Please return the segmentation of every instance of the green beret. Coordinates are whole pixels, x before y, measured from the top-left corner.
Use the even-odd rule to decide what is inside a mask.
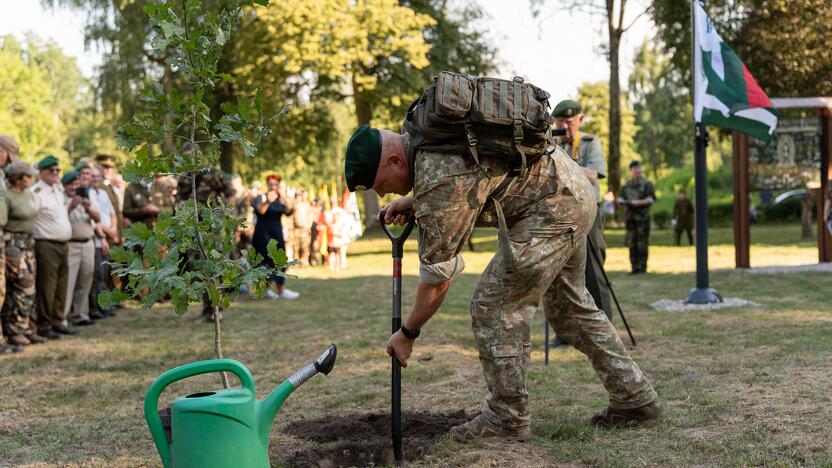
[[[641,166],[641,162],[638,160],[634,160],[630,162],[629,167],[630,168],[632,168],[636,166]]]
[[[37,164],[37,168],[41,170],[47,169],[51,167],[59,165],[59,161],[55,156],[49,155],[41,159]]]
[[[82,161],[78,163],[77,163],[74,168],[75,171],[79,172],[85,169],[90,169],[90,163],[87,161]]]
[[[349,190],[353,192],[357,190],[366,190],[372,187],[380,161],[382,145],[380,131],[365,124],[358,128],[353,134],[348,142],[345,160],[345,176]]]
[[[582,111],[581,105],[577,101],[568,99],[562,101],[557,104],[553,111],[552,115],[555,117],[562,117],[567,118],[572,117],[581,113]]]
[[[62,184],[66,185],[74,181],[78,178],[79,174],[78,172],[74,171],[70,171],[65,174],[64,175],[61,179]]]

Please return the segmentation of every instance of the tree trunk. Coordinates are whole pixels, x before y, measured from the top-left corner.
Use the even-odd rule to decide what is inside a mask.
[[[621,33],[613,25],[612,11],[608,9],[609,19],[609,60],[610,68],[609,91],[610,98],[609,117],[608,166],[608,186],[610,191],[617,195],[620,190],[621,144],[621,121],[620,98],[619,67],[619,52]]]
[[[174,86],[174,78],[172,69],[166,64],[164,67],[163,79],[162,80],[164,91],[166,96],[171,96]],[[177,144],[173,135],[167,135],[164,140],[163,147],[163,153],[170,154],[176,152],[177,148]],[[172,126],[173,116],[169,113],[164,116],[165,124],[169,128]]]
[[[366,124],[370,124],[372,117],[372,108],[370,103],[359,89],[355,80],[355,75],[353,75],[352,86],[357,118],[359,126]],[[376,224],[376,220],[379,210],[379,198],[375,191],[369,189],[362,192],[362,198],[364,203],[365,215],[364,224],[365,230],[371,228]]]

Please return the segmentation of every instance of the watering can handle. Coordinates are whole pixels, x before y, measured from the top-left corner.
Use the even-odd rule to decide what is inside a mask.
[[[235,360],[227,359],[218,359],[216,360],[208,360],[184,365],[167,371],[158,377],[152,384],[145,398],[144,411],[149,428],[161,458],[166,468],[171,467],[171,453],[170,446],[165,435],[161,420],[158,413],[158,400],[163,390],[172,383],[190,377],[202,374],[228,371],[232,373],[240,379],[243,388],[249,390],[254,396],[255,390],[253,376],[247,367]]]

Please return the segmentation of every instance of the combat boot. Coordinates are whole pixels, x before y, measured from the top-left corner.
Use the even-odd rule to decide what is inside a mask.
[[[593,415],[590,420],[592,424],[602,428],[631,427],[643,422],[657,418],[661,413],[663,409],[661,402],[657,399],[650,403],[641,407],[632,409],[618,409],[609,407]]]
[[[29,340],[31,344],[40,344],[44,343],[48,341],[48,339],[41,336],[35,333],[29,333],[25,335],[28,340]]]
[[[24,346],[32,344],[28,338],[22,334],[16,334],[8,337],[8,343],[19,346]]]
[[[505,428],[491,423],[481,414],[470,421],[454,427],[450,430],[450,434],[456,441],[463,442],[471,440],[495,437],[505,437],[522,442],[532,438],[532,433],[529,426],[525,426],[516,428]]]

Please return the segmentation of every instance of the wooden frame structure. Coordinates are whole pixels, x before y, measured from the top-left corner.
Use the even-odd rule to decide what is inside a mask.
[[[832,97],[811,97],[809,98],[775,98],[771,100],[775,108],[782,109],[793,108],[816,109],[821,125],[821,151],[820,188],[816,202],[817,221],[817,231],[819,262],[832,262],[832,237],[826,228],[823,218],[825,196],[829,189],[830,168],[832,155]],[[735,268],[750,268],[750,216],[748,136],[734,131],[733,136],[733,182],[734,196],[733,201],[735,256]]]

